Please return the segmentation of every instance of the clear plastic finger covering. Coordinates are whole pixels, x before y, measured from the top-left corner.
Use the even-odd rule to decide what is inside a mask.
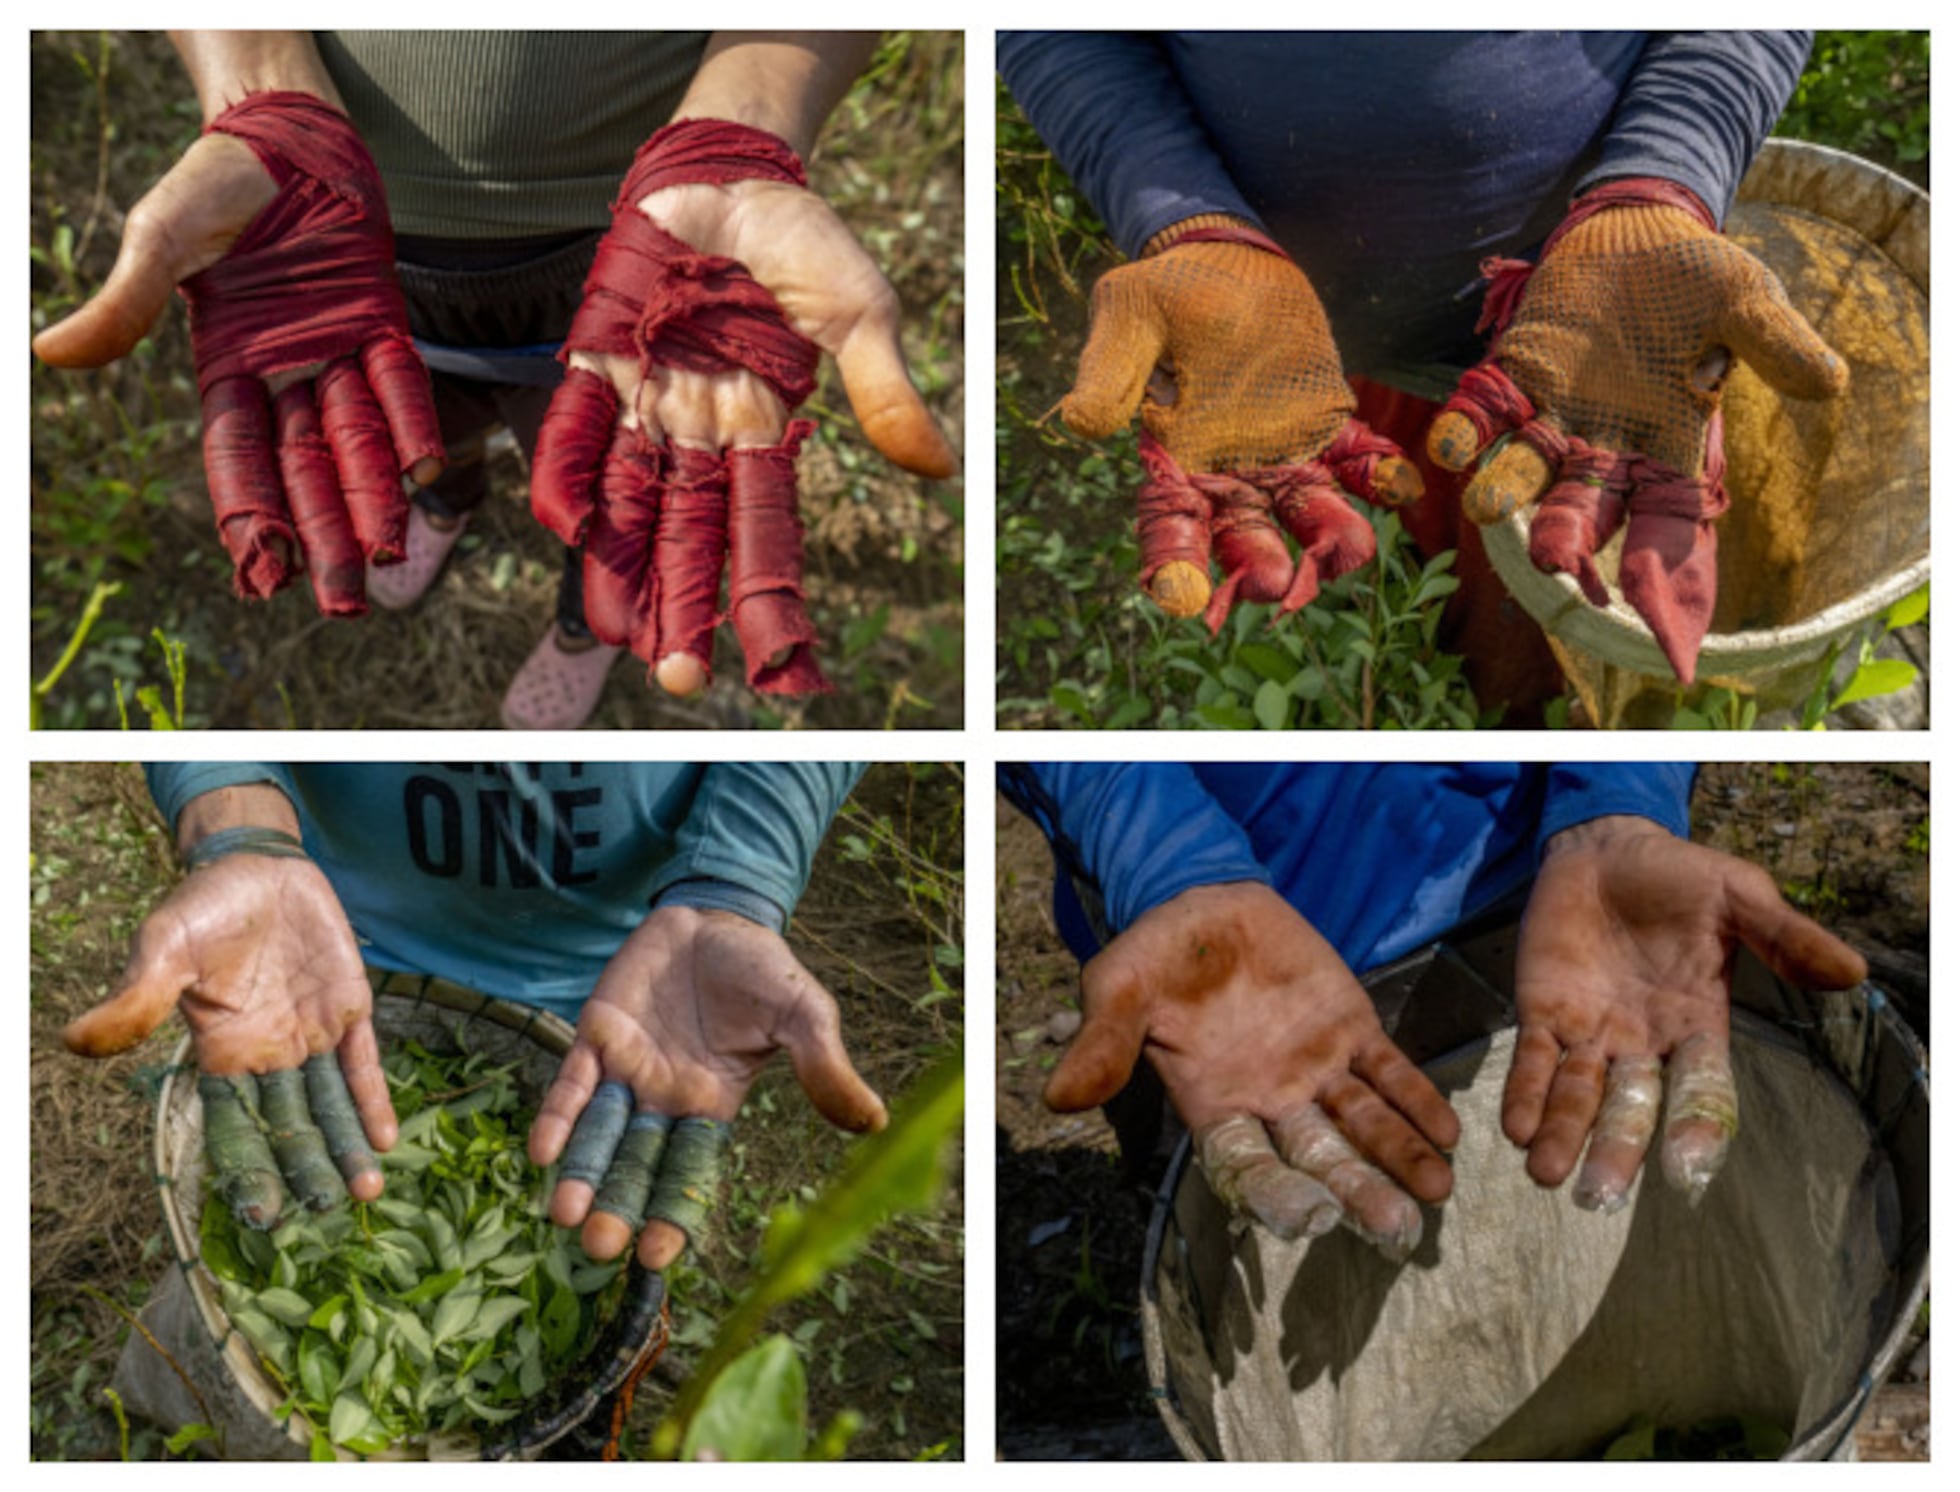
[[[1737,959],[1733,1057],[1741,1123],[1725,1166],[1696,1207],[1646,1166],[1624,1209],[1609,1215],[1575,1206],[1571,1188],[1539,1189],[1498,1123],[1513,1042],[1509,986],[1515,928],[1505,927],[1379,971],[1368,981],[1389,1032],[1430,1074],[1463,1119],[1451,1200],[1428,1210],[1422,1246],[1399,1268],[1345,1229],[1297,1244],[1228,1226],[1226,1215],[1182,1150],[1161,1192],[1143,1265],[1146,1357],[1172,1434],[1190,1458],[1348,1460],[1587,1457],[1643,1414],[1666,1426],[1733,1414],[1759,1416],[1790,1431],[1789,1459],[1841,1456],[1871,1384],[1882,1380],[1927,1289],[1929,1112],[1924,1053],[1876,988],[1813,996],[1786,985],[1745,954]]]

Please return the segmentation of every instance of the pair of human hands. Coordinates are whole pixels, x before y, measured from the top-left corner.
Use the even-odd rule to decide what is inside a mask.
[[[90,302],[34,339],[35,353],[55,367],[96,368],[124,356],[148,333],[178,286],[189,302],[206,421],[205,452],[214,506],[242,595],[264,597],[306,569],[324,615],[365,612],[363,565],[400,559],[407,512],[401,478],[433,482],[443,458],[425,372],[409,344],[380,179],[363,146],[332,103],[284,92],[228,109],[129,214],[116,267]],[[733,260],[732,277],[756,282],[795,334],[833,355],[865,436],[902,468],[937,478],[952,474],[955,457],[906,372],[896,294],[846,226],[814,192],[780,180],[669,185],[632,204],[639,217],[699,255]],[[660,462],[784,447],[790,412],[769,382],[741,365],[643,366],[643,360],[574,349],[569,365],[604,381],[621,435],[640,434]],[[686,562],[677,541],[656,548],[642,532],[624,576],[589,575],[595,631],[642,651],[661,686],[682,695],[704,687],[723,552]],[[763,551],[742,587],[770,619],[744,638],[774,639],[748,663],[752,683],[806,693],[823,682],[811,664],[783,674],[791,653],[812,635],[803,615],[793,470],[748,548]],[[665,642],[641,614],[657,611],[662,590],[706,592],[701,625]],[[601,453],[605,479],[570,497],[604,513],[630,465]],[[376,350],[387,348],[395,377],[376,371]],[[541,518],[564,507],[540,493]],[[739,627],[746,595],[729,597]]]
[[[1110,1099],[1145,1055],[1193,1134],[1194,1151],[1220,1200],[1286,1238],[1313,1236],[1343,1221],[1393,1259],[1406,1259],[1422,1238],[1421,1206],[1447,1199],[1459,1122],[1443,1096],[1386,1035],[1365,992],[1333,948],[1275,891],[1245,882],[1189,889],[1143,914],[1084,968],[1082,1028],[1049,1081],[1047,1102],[1069,1112]],[[1580,1164],[1574,1199],[1607,1212],[1623,1206],[1658,1128],[1662,1170],[1671,1184],[1698,1198],[1720,1166],[1737,1121],[1729,1062],[1729,973],[1737,945],[1747,946],[1781,976],[1810,988],[1847,988],[1865,978],[1864,959],[1786,903],[1767,872],[1734,857],[1683,841],[1646,819],[1612,816],[1564,830],[1548,843],[1519,934],[1516,999],[1520,1031],[1503,1099],[1502,1124],[1538,1184],[1559,1187]]]
[[[1462,492],[1465,516],[1488,525],[1532,504],[1531,559],[1543,570],[1570,573],[1596,605],[1609,604],[1595,557],[1622,524],[1628,530],[1620,583],[1682,679],[1690,682],[1716,597],[1713,520],[1724,508],[1718,415],[1722,385],[1736,357],[1789,397],[1815,400],[1843,392],[1847,367],[1791,306],[1775,274],[1715,228],[1711,212],[1683,188],[1648,180],[1606,183],[1579,200],[1535,267],[1516,261],[1487,261],[1493,291],[1478,329],[1496,333],[1487,363],[1471,370],[1428,434],[1428,458],[1449,473],[1483,462]],[[1282,615],[1373,555],[1372,529],[1340,498],[1343,490],[1382,506],[1402,506],[1422,496],[1422,476],[1399,450],[1361,425],[1324,310],[1303,270],[1249,224],[1201,217],[1162,231],[1136,260],[1099,280],[1076,382],[1059,407],[1071,429],[1092,440],[1112,436],[1141,411],[1146,482],[1139,499],[1141,581],[1160,606],[1176,617],[1201,613],[1216,632],[1234,600],[1278,602]],[[1289,558],[1280,525],[1300,544],[1298,563]]]
[[[336,1063],[371,1148],[333,1144],[351,1196],[369,1202],[381,1194],[384,1177],[371,1151],[387,1152],[398,1136],[371,1018],[372,995],[352,928],[326,876],[309,860],[233,854],[194,870],[140,925],[117,991],[64,1030],[64,1041],[80,1055],[102,1057],[133,1047],[179,1008],[192,1035],[204,1086],[253,1074],[263,1094],[266,1076],[306,1068],[308,1085]],[[732,1121],[763,1065],[779,1050],[788,1052],[798,1080],[821,1114],[853,1133],[882,1128],[886,1109],[855,1070],[843,1045],[836,1002],[775,933],[737,914],[675,906],[655,909],[616,952],[581,1011],[575,1042],[546,1095],[529,1137],[529,1156],[542,1167],[558,1160],[601,1083],[624,1083],[639,1111],[678,1120]],[[616,1258],[632,1240],[636,1227],[593,1204],[599,1184],[564,1177],[549,1199],[554,1222],[581,1229],[585,1250],[595,1258]],[[656,1216],[638,1229],[638,1258],[650,1270],[667,1267],[688,1241],[681,1228]],[[268,1192],[232,1197],[245,1220],[260,1228],[276,1224],[280,1203],[275,1172]],[[330,1205],[335,1193],[313,1181],[293,1191],[314,1206]],[[610,1171],[611,1153],[598,1159],[599,1171]],[[271,1171],[269,1155],[253,1169]]]

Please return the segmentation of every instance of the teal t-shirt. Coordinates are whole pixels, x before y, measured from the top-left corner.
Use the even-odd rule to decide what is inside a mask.
[[[863,769],[861,764],[747,762],[707,764],[591,763],[553,764],[151,764],[145,768],[155,800],[172,824],[190,799],[217,788],[263,782],[279,787],[295,804],[306,848],[334,885],[372,967],[431,975],[573,1017],[608,961],[656,902],[731,909],[780,931],[805,887],[817,846]]]

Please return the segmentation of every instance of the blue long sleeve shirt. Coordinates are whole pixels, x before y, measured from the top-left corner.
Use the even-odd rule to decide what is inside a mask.
[[[780,932],[807,884],[813,857],[831,821],[863,771],[861,764],[185,764],[146,766],[151,792],[172,826],[190,799],[218,788],[256,783],[275,785],[294,803],[306,849],[332,881],[372,967],[426,974],[573,1017],[613,954],[655,904],[729,909]]]
[[[1200,213],[1231,213],[1259,223],[1304,267],[1322,299],[1348,369],[1430,394],[1480,355],[1481,260],[1535,251],[1580,189],[1612,177],[1657,176],[1690,188],[1722,219],[1748,165],[1792,92],[1810,48],[1810,32],[1520,32],[1492,33],[1001,33],[999,70],[1029,119],[1130,256],[1165,226]]]
[[[1685,836],[1694,768],[1679,764],[1459,764],[1287,763],[1283,764],[1042,763],[1002,766],[999,785],[1042,828],[1056,856],[1056,919],[1072,951],[1084,962],[1146,911],[1195,886],[1250,880],[1273,887],[1361,974],[1423,946],[1528,884],[1547,839],[1564,829],[1605,815],[1637,814]]]

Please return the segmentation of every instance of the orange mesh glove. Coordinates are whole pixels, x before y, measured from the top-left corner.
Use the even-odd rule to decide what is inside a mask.
[[[1089,335],[1061,415],[1073,431],[1091,439],[1107,438],[1142,410],[1140,450],[1149,478],[1138,499],[1142,583],[1163,609],[1179,618],[1203,613],[1215,633],[1234,600],[1279,601],[1282,615],[1312,601],[1321,581],[1348,572],[1374,555],[1373,530],[1342,496],[1342,489],[1394,506],[1421,496],[1420,477],[1401,451],[1353,418],[1354,405],[1323,309],[1305,275],[1269,238],[1238,220],[1206,215],[1174,225],[1153,239],[1137,262],[1108,273],[1095,287]],[[1298,562],[1290,557],[1279,524],[1301,545]],[[1214,552],[1225,577],[1214,592],[1210,572]]]
[[[1716,603],[1715,518],[1725,509],[1718,405],[1731,354],[1742,356],[1773,387],[1798,399],[1836,396],[1846,386],[1846,366],[1789,303],[1779,280],[1760,260],[1716,233],[1710,210],[1686,189],[1660,180],[1629,178],[1588,192],[1549,239],[1537,268],[1515,261],[1486,262],[1491,288],[1479,328],[1497,331],[1489,361],[1469,371],[1428,435],[1430,459],[1459,471],[1504,435],[1464,492],[1465,512],[1477,524],[1495,523],[1544,494],[1531,525],[1531,557],[1543,571],[1571,573],[1596,606],[1609,599],[1593,558],[1624,522],[1628,529],[1620,567],[1621,591],[1647,623],[1683,684],[1689,682]]]

